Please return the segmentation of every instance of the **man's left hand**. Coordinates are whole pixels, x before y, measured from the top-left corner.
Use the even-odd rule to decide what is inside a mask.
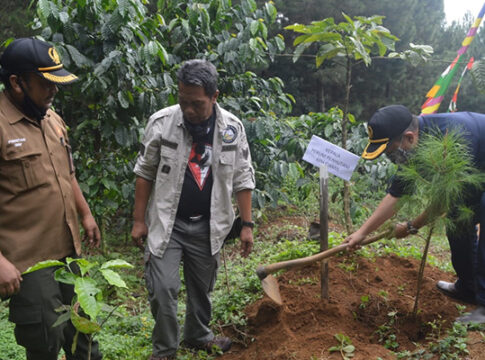
[[[83,241],[87,242],[89,247],[99,247],[101,238],[100,230],[92,214],[88,214],[81,219],[82,225],[84,229],[85,233]]]
[[[242,257],[246,257],[251,253],[253,246],[253,235],[252,228],[244,226],[243,226],[240,234],[241,246],[241,255]]]

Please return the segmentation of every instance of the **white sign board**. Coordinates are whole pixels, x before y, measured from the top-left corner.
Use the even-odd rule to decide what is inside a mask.
[[[313,135],[306,151],[303,157],[304,160],[316,166],[326,165],[330,173],[343,179],[349,181],[360,157],[325,140],[317,136]]]

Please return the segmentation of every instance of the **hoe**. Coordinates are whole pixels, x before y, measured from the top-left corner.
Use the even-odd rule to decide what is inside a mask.
[[[302,258],[275,263],[264,266],[259,266],[256,271],[257,274],[262,283],[262,288],[269,298],[279,305],[282,305],[282,301],[279,289],[278,281],[271,274],[283,269],[288,269],[300,267],[325,259],[347,249],[348,244],[344,243],[335,247],[314,255]],[[365,239],[361,243],[360,245],[366,245],[392,235],[392,229],[387,231]]]

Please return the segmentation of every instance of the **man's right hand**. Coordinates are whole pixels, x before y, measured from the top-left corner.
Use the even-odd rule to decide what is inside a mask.
[[[147,225],[143,222],[134,222],[132,229],[131,234],[132,239],[135,245],[143,251],[144,249],[144,241],[146,238],[148,233],[148,229]]]
[[[2,255],[0,253],[0,297],[5,298],[13,295],[17,293],[20,289],[20,283],[22,280],[21,274],[17,268],[9,261]]]
[[[353,251],[357,250],[361,247],[360,244],[366,237],[367,236],[358,231],[356,231],[347,237],[343,242],[348,244],[347,251]]]

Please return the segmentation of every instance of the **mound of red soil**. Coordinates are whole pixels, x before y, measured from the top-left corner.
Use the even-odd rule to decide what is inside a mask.
[[[399,352],[406,350],[415,351],[416,345],[427,343],[427,339],[443,335],[459,314],[455,303],[437,291],[435,285],[438,280],[454,281],[452,276],[428,265],[425,270],[417,318],[412,317],[419,265],[417,260],[391,256],[372,259],[341,257],[331,259],[329,263],[329,299],[321,299],[320,274],[319,264],[287,272],[278,277],[283,306],[279,306],[266,297],[249,306],[246,310],[248,318],[248,327],[244,342],[236,342],[230,352],[220,358],[224,360],[237,359],[247,360],[284,359],[342,359],[340,353],[330,353],[328,348],[339,345],[334,335],[341,334],[348,336],[355,347],[353,359],[395,359],[390,349]]]

